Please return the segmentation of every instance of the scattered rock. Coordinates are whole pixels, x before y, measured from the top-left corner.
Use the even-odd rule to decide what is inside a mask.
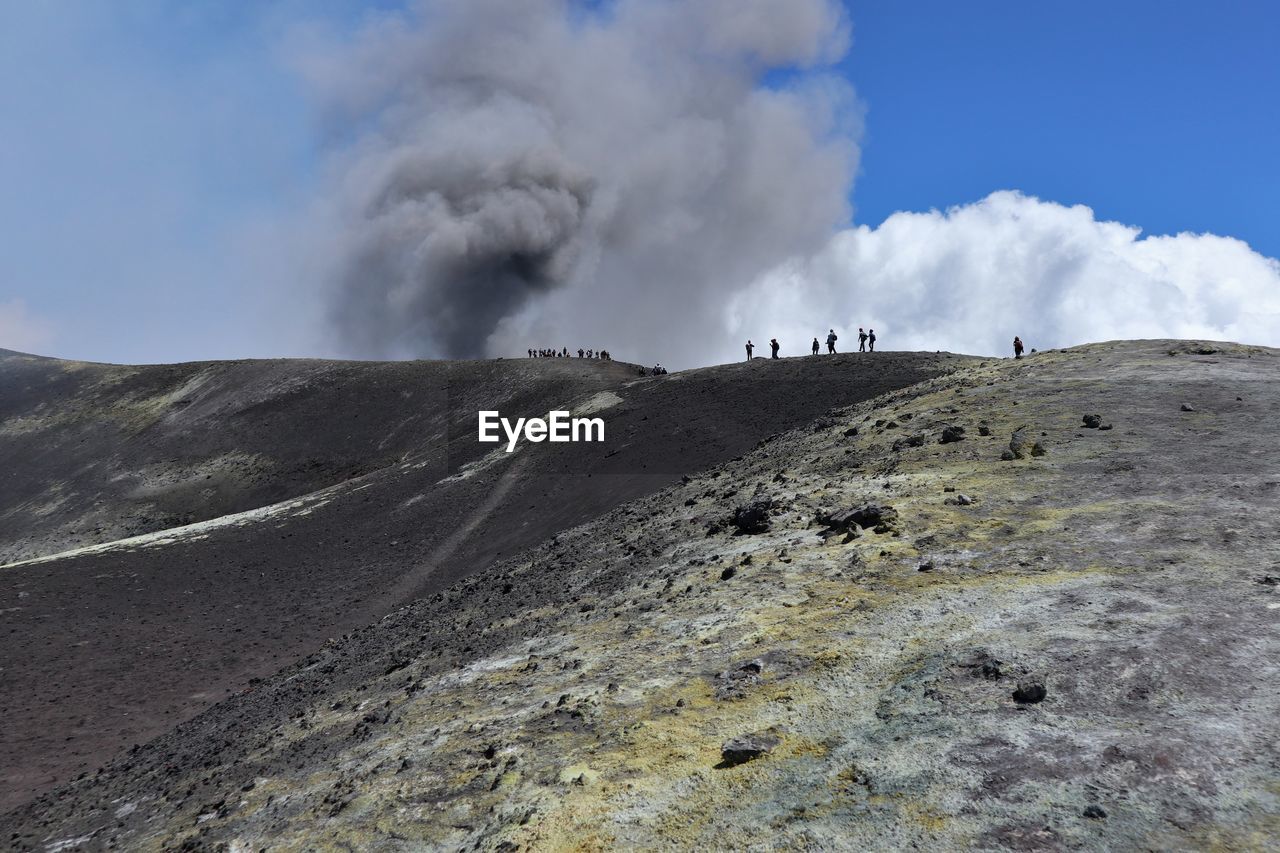
[[[1027,427],[1021,427],[1013,432],[1009,445],[1009,451],[1013,454],[1013,458],[1024,459],[1029,455],[1030,447],[1030,440],[1026,434]]]
[[[917,570],[920,572],[930,572],[934,570],[935,566],[932,561],[927,561],[919,565]]]
[[[1101,431],[1105,431],[1113,429],[1113,424],[1104,424],[1097,427]]]
[[[724,581],[729,580],[735,576],[737,572],[735,567],[730,566],[725,568],[720,575],[720,580]]]
[[[1082,417],[1084,428],[1096,429],[1100,427],[1102,422],[1101,416],[1096,414],[1089,414]]]
[[[763,731],[731,738],[722,745],[722,767],[732,767],[771,753],[781,742],[778,736],[768,731]]]
[[[1006,461],[1012,461],[1017,458],[1014,452],[1009,449],[1005,449],[1001,454],[1001,460]]]
[[[1033,444],[1031,451],[1031,456],[1036,457],[1041,457],[1047,454],[1047,447],[1042,443],[1038,441]]]
[[[855,427],[851,427],[845,430],[843,434],[846,437],[854,437],[858,435],[858,429],[855,425]]]
[[[812,425],[813,432],[818,432],[836,426],[838,422],[833,418],[828,416],[818,418]]]
[[[955,498],[955,504],[962,506],[968,506],[973,504],[974,502],[973,498],[964,493],[960,493]]]
[[[760,683],[764,667],[763,659],[755,658],[719,673],[715,679],[717,683],[716,698],[720,700],[740,699],[745,697],[749,688],[756,686]]]
[[[873,504],[869,504],[858,508],[819,513],[817,520],[828,527],[831,532],[843,532],[871,528],[878,532],[886,532],[880,528],[892,529],[898,521],[897,511],[891,507]]]
[[[735,508],[731,522],[739,534],[748,534],[764,532],[768,530],[770,525],[770,518],[769,513],[773,505],[772,499],[766,496],[756,498],[749,503]]]
[[[1031,704],[1038,703],[1044,700],[1047,694],[1046,688],[1043,680],[1037,677],[1028,677],[1019,681],[1012,695],[1013,699],[1020,704]]]
[[[1181,405],[1181,412],[1193,412],[1196,410],[1191,406],[1185,403]]]
[[[989,427],[985,425],[981,425],[978,429],[979,435],[985,437],[991,435],[991,431]]]
[[[1263,585],[1274,586],[1280,585],[1280,577],[1268,575],[1256,579],[1256,582]]]
[[[1097,805],[1089,805],[1083,810],[1082,815],[1087,818],[1094,819],[1103,819],[1107,817],[1107,812],[1101,807]]]
[[[1003,663],[984,648],[976,648],[969,655],[958,662],[959,667],[969,670],[976,677],[981,677],[988,680],[995,680],[1001,678],[1003,674],[1001,668]]]
[[[922,434],[918,434],[896,440],[892,446],[892,450],[897,452],[907,447],[922,447],[925,443],[925,436]]]
[[[962,426],[948,425],[943,428],[939,441],[940,444],[952,443],[964,440],[965,429]]]

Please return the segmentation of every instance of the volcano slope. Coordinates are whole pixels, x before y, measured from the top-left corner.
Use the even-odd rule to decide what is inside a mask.
[[[1273,536],[1280,495],[1278,352],[1234,345],[1145,342],[1098,345],[965,369],[831,414],[766,442],[742,457],[614,509],[345,636],[90,775],[7,816],[3,836],[16,849],[476,848],[789,847],[1088,849],[1273,849],[1280,838],[1280,757],[1277,753],[1280,549]]]
[[[0,569],[5,631],[0,633],[0,768],[8,807],[93,768],[339,636],[496,561],[746,451],[769,434],[808,422],[828,410],[938,375],[966,361],[956,356],[883,354],[733,365],[639,380],[634,365],[573,359],[460,362],[354,363],[307,361],[231,362],[139,367],[82,364],[15,356],[0,358],[0,452],[6,487],[0,497],[0,546],[9,557]],[[604,445],[535,445],[509,454],[476,442],[477,409],[496,409],[507,417],[544,415],[554,407],[599,412],[608,422]]]

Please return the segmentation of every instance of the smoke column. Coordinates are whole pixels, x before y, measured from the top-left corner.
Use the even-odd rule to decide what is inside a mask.
[[[378,18],[339,50],[312,51],[302,63],[338,132],[331,163],[336,204],[330,316],[346,354],[369,357],[522,355],[528,347],[608,348],[618,357],[683,365],[730,346],[725,309],[734,294],[787,259],[816,252],[849,220],[848,197],[858,157],[859,109],[849,87],[823,70],[848,48],[848,26],[838,3],[827,0],[624,0],[596,5],[549,0],[422,0],[410,14]]]

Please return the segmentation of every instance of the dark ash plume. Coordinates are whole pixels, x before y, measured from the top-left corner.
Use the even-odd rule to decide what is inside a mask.
[[[558,0],[423,0],[412,15],[379,19],[344,50],[317,52],[306,64],[348,140],[334,159],[341,222],[331,315],[347,351],[360,356],[475,356],[517,354],[530,346],[606,346],[621,357],[679,362],[710,357],[727,339],[729,297],[781,261],[816,250],[848,216],[847,195],[856,163],[855,128],[838,120],[857,111],[847,88],[810,70],[841,55],[848,36],[835,0],[626,0],[590,6]],[[810,68],[785,90],[760,85],[769,70]]]

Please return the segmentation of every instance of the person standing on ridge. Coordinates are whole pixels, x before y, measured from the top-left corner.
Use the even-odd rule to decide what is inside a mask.
[[[812,354],[817,355],[819,351],[819,342],[817,337],[814,337],[812,344]]]
[[[868,337],[869,351],[874,352],[876,337],[874,329],[870,329],[868,333]]]
[[[860,345],[859,350],[861,352],[866,352],[866,348],[868,337],[864,329],[860,326],[859,331],[859,341]]]
[[[746,351],[747,361],[749,362],[752,358],[754,346],[750,339],[746,343],[745,347]]]
[[[779,358],[778,354],[780,346],[776,338],[771,339],[770,343],[772,354],[772,359],[777,359]]]
[[[835,354],[836,351],[835,346],[837,340],[837,336],[833,329],[831,329],[826,340],[829,354]]]
[[[1020,359],[1023,357],[1024,345],[1019,336],[1015,336],[1013,343],[1013,346],[1015,354],[1015,359]]]

